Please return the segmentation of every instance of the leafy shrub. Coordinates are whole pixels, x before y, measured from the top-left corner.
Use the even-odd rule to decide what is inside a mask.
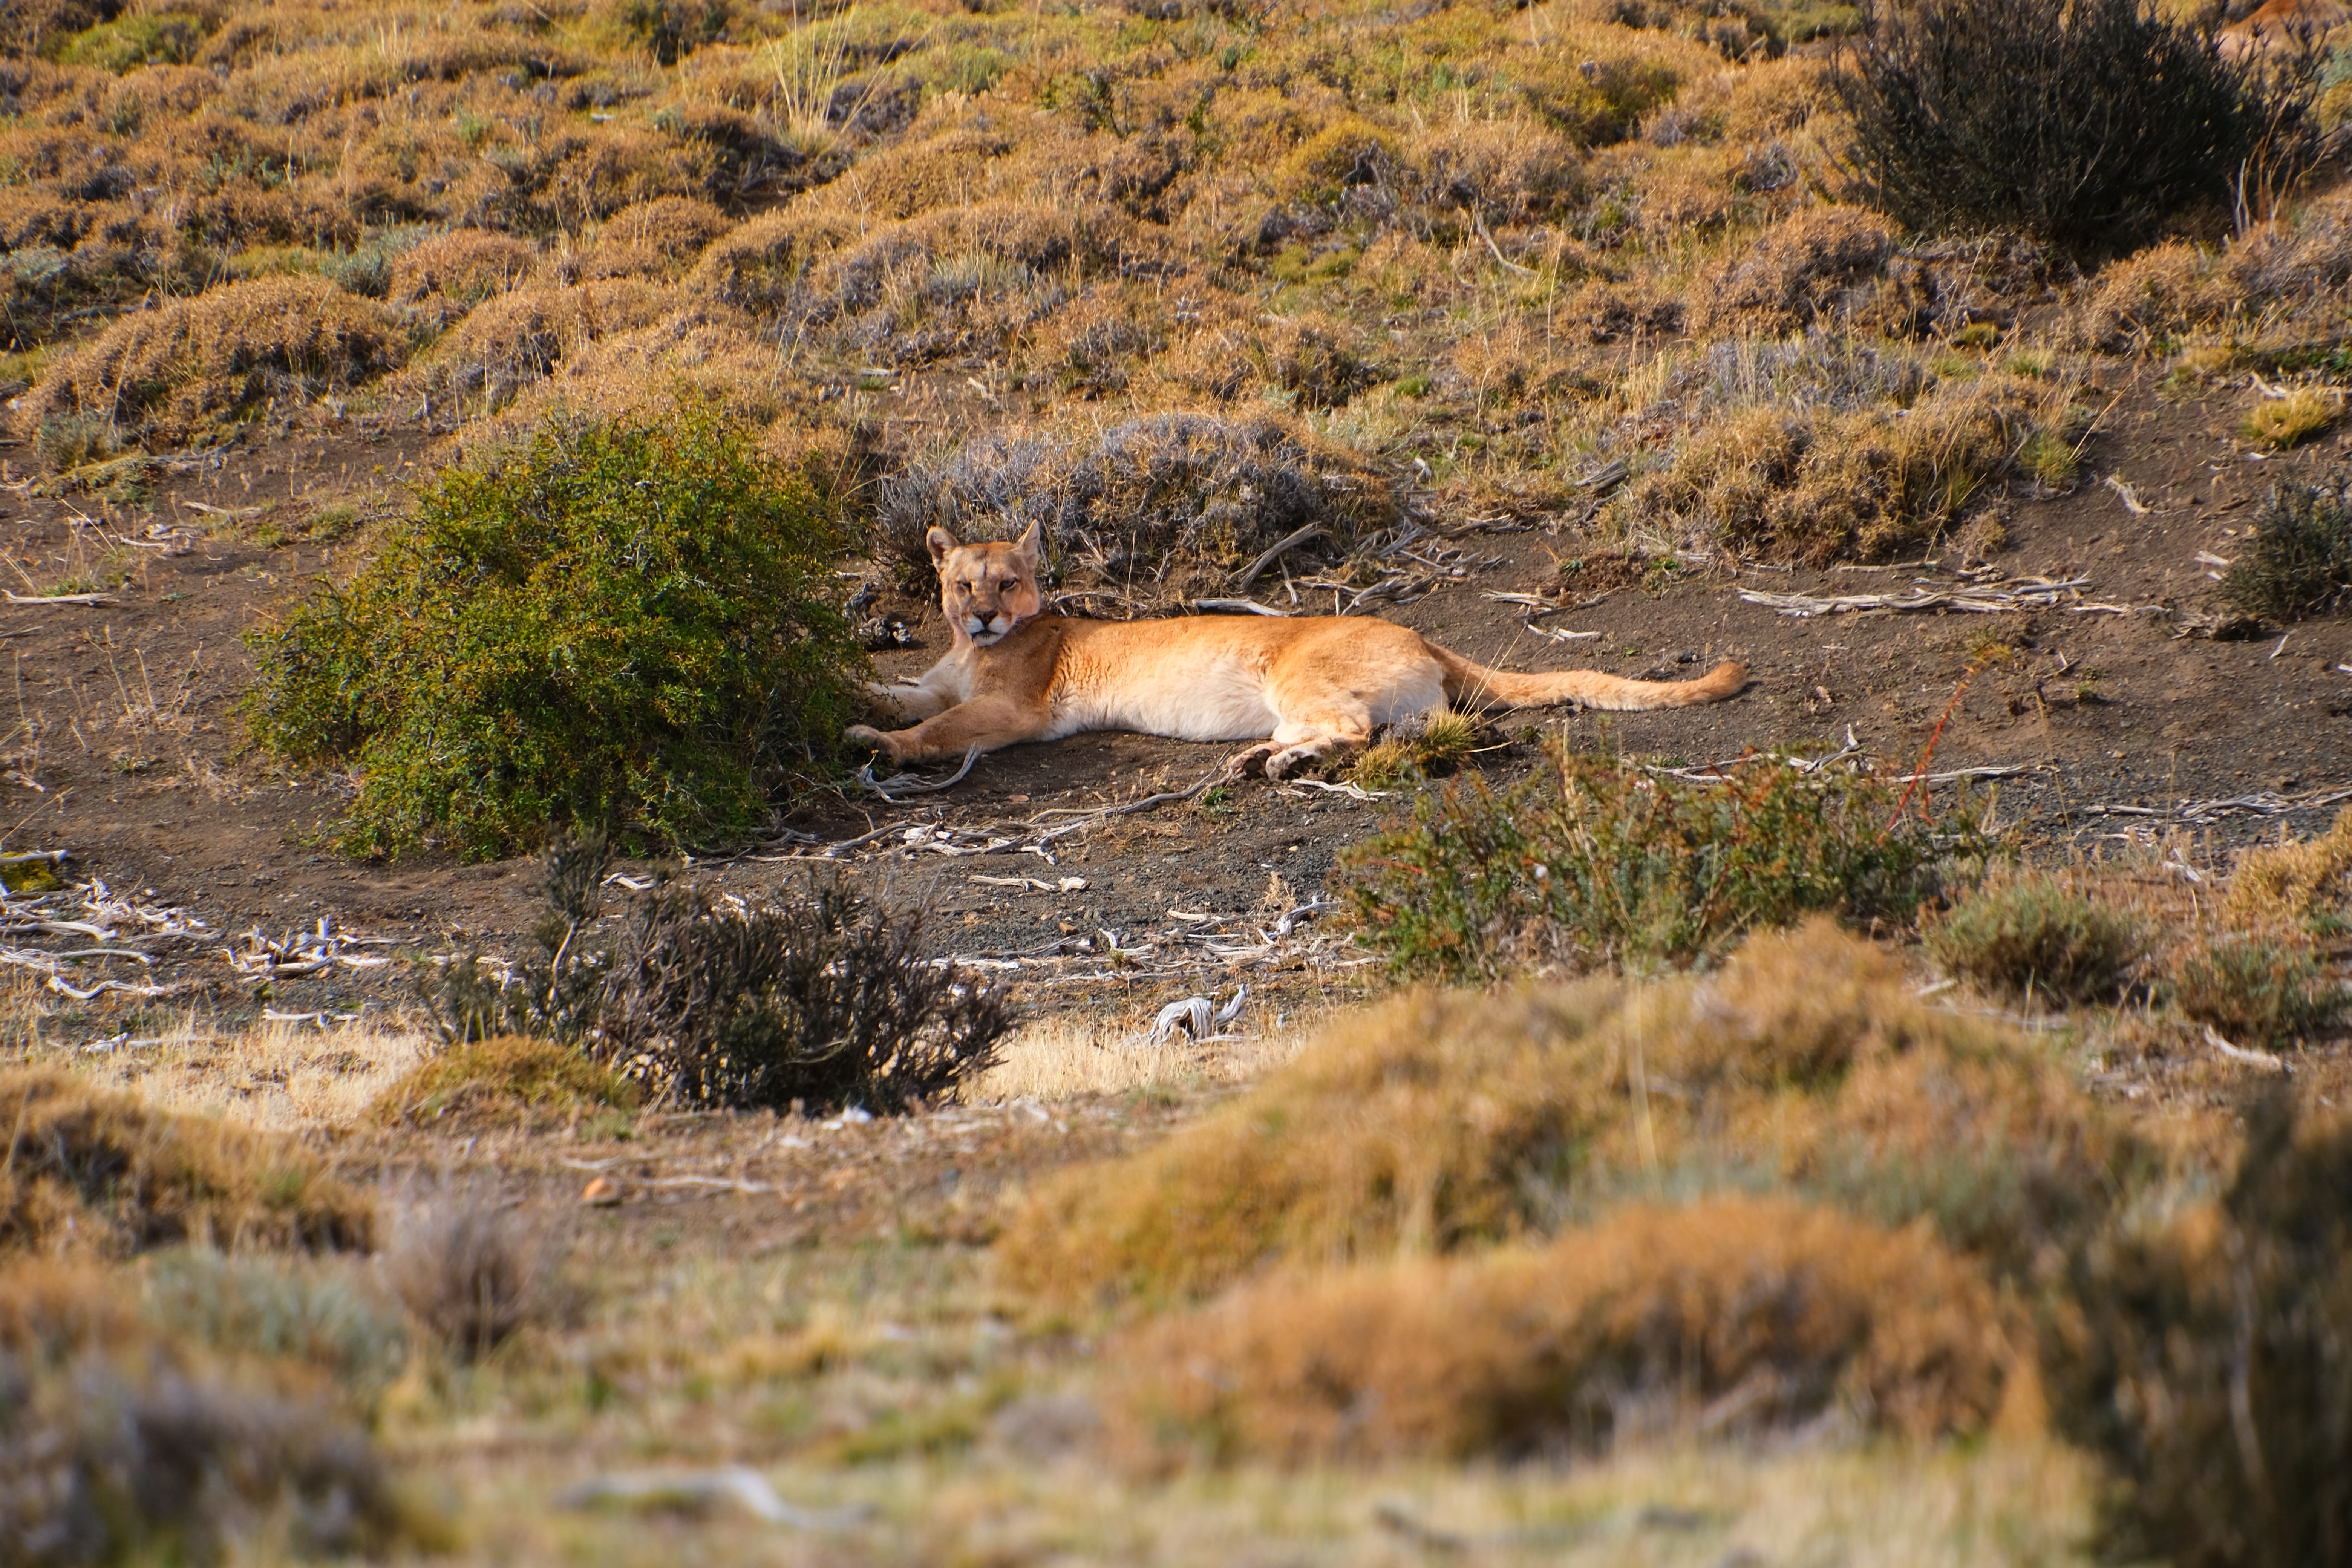
[[[443,836],[471,858],[489,858],[565,825],[614,826],[634,837],[696,842],[746,834],[763,818],[771,796],[821,773],[852,710],[864,659],[834,598],[833,528],[801,487],[776,479],[709,404],[690,400],[664,419],[640,416],[602,426],[553,419],[520,451],[444,473],[422,489],[416,510],[349,585],[323,584],[278,626],[253,634],[259,679],[247,708],[257,739],[289,761],[352,768],[361,782],[338,840],[350,852],[395,852]]]
[[[2274,485],[2257,510],[2251,536],[2242,542],[2218,593],[2227,605],[2242,614],[2278,622],[2294,621],[2338,607],[2352,582],[2352,472],[2334,468],[2317,482]]]
[[[1897,792],[1864,774],[1801,772],[1775,756],[1758,757],[1720,782],[1685,780],[1621,759],[1559,747],[1547,768],[1499,795],[1478,779],[1415,799],[1409,822],[1391,826],[1342,855],[1347,898],[1363,940],[1402,972],[1445,977],[1492,976],[1517,963],[1562,960],[1585,967],[1634,960],[1684,962],[1728,948],[1751,928],[1790,922],[1810,910],[1833,910],[1857,919],[1906,919],[1939,887],[1948,858],[1981,851],[1980,835],[1956,812],[1933,822],[1897,809]]]
[[[2293,1042],[2330,1026],[2343,1016],[2348,1000],[2340,985],[2329,981],[2305,945],[2263,935],[2230,932],[2192,952],[2174,966],[2169,987],[2174,1004],[2190,1019],[2211,1027],[2234,1043],[2255,1047]]]
[[[1926,932],[1927,952],[1945,971],[2011,994],[2029,996],[2036,990],[2064,1004],[2114,997],[2145,953],[2147,937],[2139,922],[2126,914],[2075,893],[2056,877],[2028,874],[1966,898]]]
[[[1753,936],[1718,973],[1631,984],[1601,978],[1495,994],[1416,994],[1336,1022],[1292,1064],[1155,1148],[1049,1178],[1010,1215],[997,1250],[1007,1280],[1042,1297],[1077,1303],[1199,1298],[1276,1263],[1300,1268],[1473,1247],[1556,1227],[1626,1198],[1776,1183],[1890,1227],[1922,1218],[2002,1279],[2032,1283],[2105,1224],[2137,1149],[2091,1106],[2063,1059],[2005,1029],[1922,1005],[1896,960],[1820,917],[1793,931]]]
[[[596,1109],[635,1110],[640,1093],[637,1084],[586,1058],[577,1048],[548,1040],[509,1035],[485,1039],[459,1039],[413,1069],[379,1097],[370,1110],[374,1120],[388,1124],[477,1128],[487,1126],[558,1124]]]
[[[595,918],[605,851],[593,840],[559,846],[551,856],[545,889],[549,908],[510,985],[489,981],[469,958],[445,978],[435,1004],[446,1033],[460,1039],[506,1032],[547,1034],[610,1068],[643,1079],[661,1093],[695,1104],[764,1107],[860,1105],[880,1112],[906,1110],[988,1069],[1015,1018],[1003,994],[971,974],[924,958],[922,915],[896,916],[836,880],[760,907],[724,905],[701,888],[667,884],[640,898],[614,939],[599,942],[586,929]]]
[[[479,1358],[559,1304],[552,1282],[561,1247],[544,1220],[477,1191],[449,1190],[406,1209],[396,1220],[385,1266],[393,1287],[418,1321],[463,1357]]]
[[[0,1074],[0,1125],[13,1130],[0,1151],[0,1256],[14,1248],[77,1246],[123,1253],[190,1240],[218,1246],[366,1250],[373,1241],[373,1212],[369,1202],[319,1169],[311,1158],[273,1138],[227,1123],[154,1110],[133,1096],[96,1089],[68,1074],[41,1068]]]
[[[1511,1248],[1466,1260],[1414,1260],[1248,1285],[1203,1310],[1144,1328],[1107,1359],[1130,1419],[1219,1461],[1258,1456],[1295,1463],[1426,1455],[1453,1458],[1601,1449],[1639,1419],[1696,1421],[1704,1404],[1736,1401],[1738,1424],[1756,1430],[1796,1425],[1842,1405],[1864,1422],[1919,1437],[1985,1427],[2000,1397],[2000,1314],[1985,1278],[1919,1228],[1892,1230],[1788,1200],[1730,1196],[1668,1209],[1638,1205],[1536,1249]]]
[[[2020,229],[2080,253],[2103,254],[2134,249],[2188,207],[2219,205],[2250,159],[2276,174],[2290,173],[2310,142],[2308,87],[2221,58],[2209,29],[2172,19],[2147,0],[1923,0],[1917,5],[1879,6],[1834,79],[1854,128],[1847,155],[1861,192],[1904,225],[1919,229]]]
[[[2282,1090],[2252,1108],[2237,1175],[2220,1206],[2196,1208],[2154,1236],[2126,1238],[2082,1259],[2074,1292],[2080,1310],[2045,1342],[2044,1359],[2059,1429],[2103,1457],[2116,1478],[2101,1518],[2101,1554],[2117,1562],[2163,1559],[2186,1568],[2252,1568],[2255,1564],[2335,1561],[2352,1539],[2352,1482],[2342,1462],[2352,1431],[2352,1126],[2340,1116],[2299,1122],[2291,1095]]]

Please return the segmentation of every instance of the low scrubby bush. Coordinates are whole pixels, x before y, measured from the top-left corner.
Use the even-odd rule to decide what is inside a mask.
[[[365,1432],[318,1395],[316,1372],[247,1344],[226,1355],[135,1310],[138,1288],[117,1272],[20,1258],[0,1264],[0,1558],[43,1568],[154,1562],[215,1563],[233,1548],[270,1542],[300,1555],[446,1548],[445,1531],[400,1494]]]
[[[1589,968],[1626,962],[1685,962],[1728,948],[1751,928],[1787,923],[1811,910],[1832,910],[1857,920],[1907,919],[1941,886],[1949,859],[1981,852],[1981,835],[1957,812],[1931,819],[1897,808],[1898,792],[1867,775],[1828,770],[1806,773],[1776,756],[1757,757],[1718,781],[1685,779],[1622,759],[1562,748],[1528,781],[1498,795],[1478,779],[1415,799],[1409,821],[1390,826],[1342,855],[1345,893],[1362,940],[1402,972],[1450,978],[1494,975],[1519,963],[1560,962]]]
[[[2164,1560],[2189,1568],[2340,1561],[2352,1541],[2352,1479],[2342,1463],[2352,1436],[2352,1126],[2340,1114],[2299,1121],[2292,1096],[2284,1089],[2252,1108],[2236,1176],[2221,1205],[2196,1207],[2154,1234],[2125,1237],[2082,1257],[2073,1286],[2077,1307],[2044,1342],[2044,1360],[2057,1427],[2104,1458],[2116,1479],[2103,1499],[2099,1547],[2111,1561]]]
[[[1303,1268],[1465,1249],[1556,1228],[1631,1197],[1779,1184],[1890,1227],[1923,1218],[2000,1279],[2035,1283],[2104,1223],[2137,1156],[2135,1145],[2101,1117],[2057,1055],[2009,1031],[1920,1003],[1898,961],[1819,919],[1791,931],[1758,934],[1716,975],[1631,984],[1604,977],[1494,995],[1415,994],[1334,1024],[1291,1065],[1151,1150],[1051,1177],[1010,1215],[998,1250],[1007,1281],[1045,1300],[1081,1305],[1201,1298],[1276,1264]]]
[[[470,858],[489,858],[569,826],[612,826],[637,840],[707,842],[752,831],[776,799],[824,774],[856,700],[864,661],[835,598],[834,526],[803,489],[775,476],[710,405],[691,398],[666,417],[635,416],[600,426],[553,418],[523,448],[439,475],[355,579],[322,585],[278,624],[252,635],[259,676],[247,710],[257,740],[289,762],[351,769],[358,790],[335,840],[352,853],[393,853],[444,838]]]
[[[2352,584],[2352,473],[2336,468],[2315,482],[2274,485],[2257,509],[2250,536],[2242,540],[2218,592],[2225,604],[2241,614],[2284,624],[2338,608]]]
[[[1996,1412],[2004,1378],[1997,1299],[1983,1276],[1920,1227],[1894,1230],[1789,1200],[1731,1196],[1667,1209],[1637,1205],[1537,1248],[1512,1248],[1465,1260],[1416,1260],[1249,1284],[1207,1308],[1142,1329],[1108,1357],[1121,1413],[1158,1447],[1189,1449],[1215,1462],[1258,1457],[1294,1464],[1421,1456],[1456,1459],[1591,1451],[1642,1427],[1696,1423],[1703,1406],[1724,1401],[1710,1427],[1757,1430],[1794,1426],[1842,1406],[1862,1424],[1918,1437],[1983,1429]]]
[[[1015,1017],[1003,994],[977,976],[924,957],[922,914],[897,915],[835,880],[756,905],[725,904],[699,887],[667,883],[640,897],[616,931],[593,931],[606,854],[600,840],[562,844],[551,854],[545,888],[549,910],[532,930],[532,946],[503,984],[469,956],[439,979],[431,999],[453,1043],[516,1032],[547,1036],[583,1056],[565,1078],[608,1083],[616,1072],[687,1104],[769,1108],[861,1106],[877,1111],[899,1111],[945,1093],[991,1067]]]
[[[1853,124],[1847,156],[1860,192],[1908,227],[2024,231],[2083,254],[2103,255],[2132,249],[2192,206],[2220,207],[2251,161],[2256,176],[2290,177],[2312,149],[2309,87],[2289,74],[2222,58],[2208,26],[2175,20],[2148,0],[1922,0],[1918,5],[1874,6],[1869,27],[1843,58],[1834,82]]]
[[[366,1250],[373,1239],[373,1208],[367,1200],[320,1171],[312,1158],[279,1140],[236,1125],[152,1110],[134,1096],[99,1089],[65,1072],[27,1068],[0,1075],[0,1126],[13,1130],[0,1147],[0,1254],[17,1248],[79,1247],[116,1254],[194,1240],[226,1248],[254,1247]]]
[[[545,1217],[518,1209],[488,1194],[450,1189],[408,1207],[396,1219],[384,1263],[392,1285],[416,1320],[461,1356],[478,1359],[561,1303],[554,1281],[562,1247]]]
[[[1992,989],[2029,997],[2037,992],[2062,1004],[2114,999],[2146,953],[2147,935],[2140,922],[2123,912],[2074,892],[2058,878],[2038,873],[2020,876],[1961,900],[1925,933],[1927,952],[1942,969]]]
[[[2173,1002],[2190,1020],[2211,1027],[2234,1043],[2255,1047],[2293,1043],[2334,1026],[2343,1016],[2350,1000],[2340,984],[2329,979],[2305,943],[2258,933],[2225,933],[2189,952],[2174,964],[2168,986]]]

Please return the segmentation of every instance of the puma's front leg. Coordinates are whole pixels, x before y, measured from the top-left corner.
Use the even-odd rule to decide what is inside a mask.
[[[845,731],[846,739],[878,745],[900,764],[961,757],[974,747],[985,752],[1040,737],[1047,727],[1045,710],[1029,710],[1014,701],[991,696],[961,703],[912,728],[885,734],[859,725]]]
[[[881,717],[911,724],[934,717],[950,706],[954,700],[950,694],[918,682],[893,684],[867,682],[866,692],[870,702]]]

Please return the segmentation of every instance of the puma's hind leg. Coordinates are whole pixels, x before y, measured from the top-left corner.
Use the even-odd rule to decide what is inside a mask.
[[[1343,676],[1326,665],[1280,671],[1268,694],[1280,721],[1266,748],[1265,773],[1276,780],[1303,767],[1369,745],[1376,726],[1416,719],[1444,707],[1442,668],[1433,659],[1422,658],[1349,668]]]

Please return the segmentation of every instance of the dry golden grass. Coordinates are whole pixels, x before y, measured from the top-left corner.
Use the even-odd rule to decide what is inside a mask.
[[[156,1110],[132,1096],[102,1090],[67,1072],[19,1069],[0,1076],[0,1123],[13,1128],[5,1159],[0,1161],[0,1247],[110,1254],[192,1240],[221,1247],[292,1247],[309,1249],[367,1248],[373,1233],[373,1205],[320,1170],[315,1158],[281,1139],[228,1123]]]
[[[2298,387],[2277,398],[2265,397],[2249,412],[2241,430],[2245,437],[2273,450],[2284,450],[2301,444],[2336,426],[2345,416],[2343,395],[2331,389]]]
[[[2032,1268],[2044,1245],[2098,1220],[2134,1144],[2097,1112],[2053,1054],[1991,1022],[1919,1003],[1899,962],[1824,921],[1752,939],[1715,979],[1524,987],[1501,996],[1417,993],[1336,1022],[1294,1062],[1153,1150],[1049,1180],[1009,1215],[998,1251],[1008,1282],[1042,1297],[1072,1303],[1201,1297],[1276,1260],[1300,1268],[1457,1249],[1535,1232],[1659,1183],[1787,1182],[1889,1224],[1927,1215],[1948,1240],[2004,1272]]]
[[[1138,1331],[1107,1358],[1131,1442],[1228,1463],[1246,1457],[1297,1464],[1429,1455],[1459,1458],[1605,1448],[1631,1429],[1758,1430],[1801,1424],[1831,1410],[1917,1438],[1986,1428],[1997,1411],[2010,1352],[1994,1292],[1980,1272],[1940,1247],[1924,1224],[1894,1231],[1781,1199],[1727,1197],[1676,1208],[1631,1207],[1537,1249],[1508,1248],[1465,1260],[1415,1260],[1244,1286],[1208,1308]]]
[[[1248,1082],[1291,1061],[1311,1038],[1312,1022],[1293,1016],[1285,1027],[1194,1047],[1181,1034],[1168,1043],[1154,1043],[1129,1020],[1117,1022],[1074,1012],[1039,1017],[1023,1026],[1002,1045],[999,1062],[961,1091],[961,1099],[971,1103],[1003,1103],[1025,1100],[1045,1103],[1151,1089],[1169,1089]]]
[[[436,1049],[433,1036],[421,1029],[349,1024],[328,1029],[299,1023],[267,1023],[242,1030],[220,1031],[192,1018],[152,1044],[76,1060],[74,1074],[101,1088],[132,1090],[157,1111],[228,1121],[276,1132],[364,1125],[372,1106]]]
[[[2242,854],[2231,874],[2223,902],[2223,918],[2229,925],[2253,928],[2305,926],[2317,915],[2340,912],[2352,903],[2352,808],[2340,813],[2327,832],[2306,841],[2252,848]]]

